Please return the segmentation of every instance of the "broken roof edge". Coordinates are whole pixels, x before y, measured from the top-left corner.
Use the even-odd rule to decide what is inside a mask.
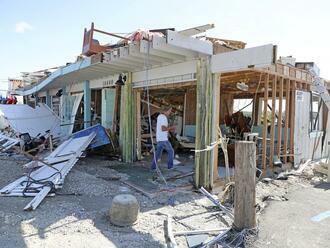
[[[50,84],[56,79],[63,76],[68,74],[85,68],[91,65],[91,57],[86,57],[81,60],[66,66],[61,67],[49,75],[49,76],[32,87],[28,89],[18,90],[15,91],[16,94],[19,95],[23,96],[30,95],[37,92],[41,90]]]

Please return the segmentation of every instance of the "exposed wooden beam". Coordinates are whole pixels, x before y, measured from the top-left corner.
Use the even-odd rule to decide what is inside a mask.
[[[283,155],[287,155],[288,141],[289,132],[288,134],[289,123],[289,119],[290,103],[290,82],[292,82],[288,79],[286,79],[286,85],[285,90],[286,88],[285,100],[286,104],[285,105],[285,120],[284,137],[283,154]],[[287,156],[285,156],[283,158],[285,164],[287,161]]]
[[[142,159],[141,139],[141,130],[142,132],[141,123],[141,92],[139,91],[135,91],[136,96],[136,100],[135,104],[136,108],[136,118],[137,124],[136,128],[137,146],[137,159],[140,160]]]
[[[294,135],[295,117],[295,99],[296,93],[295,88],[291,93],[291,100],[290,121],[290,154],[294,154]],[[294,157],[295,156],[291,157],[291,162],[295,163],[294,162]],[[295,83],[294,84],[295,86]]]
[[[269,74],[267,73],[264,89],[264,100],[263,119],[263,131],[262,150],[262,165],[263,175],[266,175],[266,171],[267,155],[267,121],[268,97],[269,79]]]
[[[271,135],[270,146],[270,150],[269,165],[272,170],[273,167],[273,160],[274,152],[275,134],[275,122],[276,118],[275,114],[276,110],[276,96],[277,80],[277,76],[275,75],[273,80],[272,83],[272,100],[271,125]]]
[[[277,146],[277,152],[278,158],[280,155],[280,151],[282,140],[282,113],[283,95],[283,85],[284,79],[282,76],[280,80],[279,91],[279,104],[278,121],[278,129]]]

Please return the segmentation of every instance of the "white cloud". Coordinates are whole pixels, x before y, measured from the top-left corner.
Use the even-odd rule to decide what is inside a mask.
[[[15,28],[15,32],[18,33],[24,33],[29,30],[33,30],[35,28],[28,23],[23,21],[20,22],[16,23]]]

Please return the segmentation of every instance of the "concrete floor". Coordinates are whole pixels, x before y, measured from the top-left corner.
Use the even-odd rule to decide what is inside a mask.
[[[302,248],[306,247],[307,248],[323,248],[330,247],[330,216],[326,214],[330,209],[330,184],[325,183],[318,186],[304,186],[298,187],[287,195],[288,201],[276,202],[275,201],[270,204],[260,218],[260,226],[259,239],[255,247],[270,247],[275,248],[279,247]],[[317,218],[312,218],[317,216]]]

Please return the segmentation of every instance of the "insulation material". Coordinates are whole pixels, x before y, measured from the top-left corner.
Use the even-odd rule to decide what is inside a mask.
[[[60,120],[58,116],[54,114],[48,106],[44,104],[40,104],[34,108],[27,105],[4,105],[0,104],[0,115],[3,121],[2,124],[11,127],[15,132],[20,133],[29,133],[30,137],[35,137],[40,134],[42,135],[46,133],[49,129],[52,136],[55,137],[60,137],[61,133],[60,124]]]

